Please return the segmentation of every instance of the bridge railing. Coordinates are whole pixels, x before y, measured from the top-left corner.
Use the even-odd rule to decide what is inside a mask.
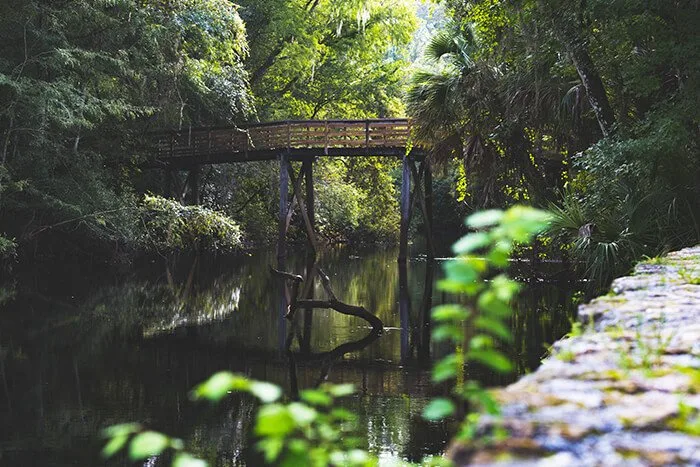
[[[155,140],[155,149],[160,159],[176,157],[193,157],[223,154],[238,154],[245,155],[257,151],[285,150],[311,148],[322,149],[326,152],[332,148],[397,148],[406,147],[410,138],[411,125],[409,119],[372,119],[370,120],[333,120],[287,121],[247,125],[236,128],[229,127],[186,129],[157,134]]]

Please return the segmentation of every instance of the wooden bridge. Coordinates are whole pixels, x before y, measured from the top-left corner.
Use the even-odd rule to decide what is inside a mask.
[[[408,230],[412,210],[417,204],[423,214],[427,228],[428,256],[434,256],[432,236],[432,173],[424,151],[410,144],[411,122],[407,119],[372,119],[368,120],[321,120],[272,122],[231,127],[191,128],[154,134],[151,147],[156,157],[155,165],[166,169],[166,195],[189,199],[191,203],[199,203],[200,191],[199,182],[201,165],[272,160],[280,160],[280,196],[278,256],[282,259],[286,256],[286,236],[295,208],[299,207],[311,247],[317,252],[318,244],[315,232],[313,174],[313,162],[319,157],[355,157],[374,156],[402,158],[400,261],[405,261],[407,254]],[[189,171],[187,177],[181,187],[175,186],[178,172],[183,170]],[[291,161],[302,161],[302,166],[296,173]],[[293,188],[291,199],[289,195],[289,181]],[[305,187],[304,193],[300,190],[303,178]]]
[[[266,160],[276,160],[283,152],[292,160],[303,160],[320,156],[387,156],[400,157],[406,154],[411,132],[410,120],[405,119],[374,119],[368,120],[283,121],[222,128],[201,128],[159,133],[155,135],[155,148],[158,160],[182,167],[204,164]],[[419,151],[413,151],[415,157],[421,155]]]

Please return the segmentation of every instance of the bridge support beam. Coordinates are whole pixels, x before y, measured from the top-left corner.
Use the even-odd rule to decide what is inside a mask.
[[[288,225],[287,220],[288,208],[288,189],[289,181],[288,166],[289,162],[288,157],[285,153],[279,156],[280,168],[279,199],[279,233],[277,249],[278,262],[283,262],[287,254],[286,241],[286,236]]]
[[[432,175],[432,171],[431,164],[429,159],[425,159],[423,163],[422,163],[425,167],[424,175],[425,203],[426,208],[425,213],[425,226],[427,241],[428,252],[427,253],[429,259],[435,259],[435,248],[433,234],[433,198]]]
[[[307,236],[308,244],[314,256],[318,250],[318,244],[315,232],[314,190],[313,183],[313,161],[309,160],[302,163],[301,170],[296,174],[287,154],[282,154],[280,158],[280,195],[279,220],[278,259],[286,258],[287,252],[286,237],[295,208],[298,207],[302,217]],[[289,181],[293,188],[291,200],[289,198]],[[302,181],[305,186],[305,195],[302,194]]]
[[[306,197],[306,208],[311,229],[315,232],[315,198],[313,180],[313,161],[304,161],[302,164],[302,171],[304,178]],[[310,237],[308,240],[311,247],[315,248],[314,243]]]
[[[408,156],[404,156],[402,163],[402,174],[400,200],[400,232],[399,255],[398,261],[404,263],[406,262],[408,255],[408,234],[411,212],[411,196],[410,169],[409,165],[410,161]]]
[[[430,260],[435,257],[435,249],[432,231],[433,222],[432,195],[432,172],[430,163],[427,159],[422,162],[419,171],[412,156],[407,156],[403,158],[402,178],[400,200],[401,212],[399,262],[406,262],[408,255],[408,231],[410,226],[411,214],[417,201],[423,216],[427,250],[427,256]],[[413,183],[410,182],[413,177]]]

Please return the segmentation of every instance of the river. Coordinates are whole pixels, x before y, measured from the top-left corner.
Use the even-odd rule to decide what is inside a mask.
[[[370,448],[389,464],[391,459],[420,460],[425,454],[440,454],[444,449],[455,424],[425,422],[419,414],[431,396],[442,392],[430,384],[430,362],[451,350],[430,340],[429,319],[430,306],[455,300],[434,288],[442,272],[441,263],[414,257],[403,271],[396,262],[397,251],[391,247],[356,250],[347,247],[325,250],[316,262],[328,275],[335,294],[346,303],[363,306],[384,321],[385,332],[376,338],[365,321],[330,310],[298,311],[292,321],[285,319],[286,301],[282,281],[270,272],[269,266],[277,264],[273,254],[264,251],[227,261],[186,260],[166,269],[161,260],[115,277],[61,270],[18,281],[15,296],[0,300],[0,465],[82,466],[126,464],[99,458],[101,427],[132,420],[183,439],[190,450],[215,466],[260,465],[248,436],[254,420],[254,402],[248,397],[233,397],[216,406],[189,401],[188,390],[214,372],[227,369],[279,384],[287,394],[325,382],[354,383],[359,392],[342,403],[360,415],[361,432]],[[505,376],[471,366],[465,375],[491,385],[503,385],[536,368],[548,345],[566,333],[574,314],[573,289],[558,265],[518,263],[513,270],[527,281],[517,303],[511,326],[515,340],[505,349],[515,363],[517,373]],[[311,264],[303,254],[289,256],[285,269],[302,275]],[[316,283],[313,296],[323,298],[325,291]],[[161,465],[155,458],[148,465]]]

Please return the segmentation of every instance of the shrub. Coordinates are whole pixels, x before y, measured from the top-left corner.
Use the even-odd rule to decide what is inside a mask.
[[[139,209],[142,228],[142,232],[139,238],[139,243],[147,250],[163,252],[184,251],[232,251],[242,247],[242,237],[240,227],[228,217],[216,211],[199,206],[184,206],[175,201],[156,196],[146,195]]]

